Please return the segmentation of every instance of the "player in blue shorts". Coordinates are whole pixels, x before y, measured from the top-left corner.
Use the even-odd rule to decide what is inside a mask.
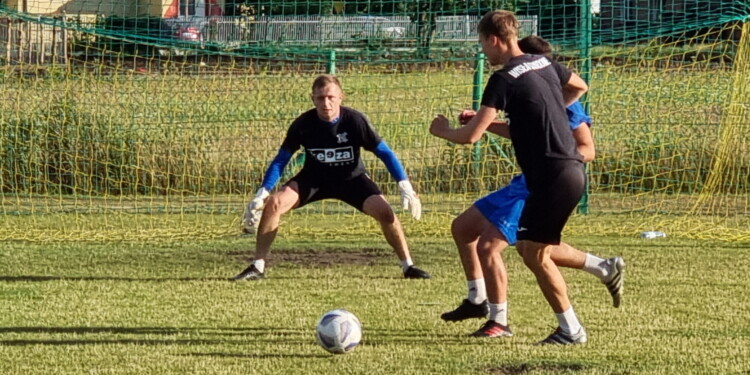
[[[490,319],[474,336],[500,337],[513,335],[507,324],[507,276],[500,252],[518,237],[517,248],[527,266],[535,275],[545,297],[555,313],[559,327],[540,344],[572,344],[586,342],[587,337],[567,297],[566,285],[556,266],[587,267],[586,259],[599,260],[594,268],[611,273],[602,277],[621,280],[622,260],[614,261],[614,266],[605,266],[603,259],[585,256],[582,263],[577,255],[583,254],[560,240],[562,229],[583,191],[585,178],[581,162],[593,157],[593,141],[590,156],[583,155],[588,151],[570,131],[570,123],[582,132],[588,131],[588,126],[579,126],[588,118],[572,118],[577,112],[566,111],[565,105],[575,105],[576,101],[588,88],[579,77],[551,59],[543,56],[526,54],[520,49],[517,39],[517,21],[511,12],[495,11],[485,15],[478,26],[479,38],[483,50],[493,65],[503,65],[502,69],[493,74],[485,89],[480,110],[475,116],[464,120],[465,126],[451,130],[446,117],[438,115],[429,127],[432,134],[458,143],[472,143],[477,141],[486,130],[511,139],[524,176],[515,178],[509,187],[480,200],[455,220],[452,228],[469,284],[469,289],[481,293],[482,276],[488,280],[485,288],[489,301]],[[502,125],[494,120],[498,111],[505,111],[510,122]],[[481,307],[481,296],[473,301],[466,301],[461,307]],[[461,308],[444,315],[444,319],[460,317]],[[615,305],[619,304],[620,285],[613,295]],[[476,308],[477,316],[484,316],[487,308]]]
[[[305,112],[294,120],[288,130],[277,155],[267,169],[260,188],[246,209],[243,225],[256,231],[256,245],[253,263],[231,279],[236,280],[256,280],[265,278],[265,260],[278,230],[280,217],[289,211],[319,200],[328,199],[337,199],[374,218],[380,225],[385,238],[400,260],[404,278],[429,279],[428,273],[414,266],[400,221],[376,184],[370,179],[360,156],[361,148],[372,152],[380,159],[397,182],[404,207],[409,209],[413,217],[418,220],[421,215],[421,203],[397,157],[375,130],[365,115],[351,108],[342,106],[343,94],[339,80],[333,75],[320,75],[313,81],[311,97],[315,108]],[[304,150],[306,157],[302,169],[274,194],[270,193],[293,154],[300,149]],[[346,220],[330,225],[346,226]]]

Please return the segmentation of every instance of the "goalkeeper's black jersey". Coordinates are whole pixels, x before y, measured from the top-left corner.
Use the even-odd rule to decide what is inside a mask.
[[[281,146],[292,154],[302,147],[305,153],[305,160],[303,168],[300,173],[323,184],[334,183],[356,177],[366,172],[365,167],[360,157],[361,147],[372,152],[380,142],[381,138],[372,126],[365,115],[353,109],[341,106],[339,120],[333,124],[323,121],[318,117],[315,109],[308,110],[293,121]]]

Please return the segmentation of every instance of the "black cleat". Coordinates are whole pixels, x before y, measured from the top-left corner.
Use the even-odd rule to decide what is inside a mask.
[[[620,306],[623,292],[624,277],[625,263],[622,257],[615,257],[607,260],[608,265],[610,266],[608,281],[603,281],[613,299],[613,306],[616,308]]]
[[[559,326],[555,331],[546,338],[535,345],[569,345],[582,344],[587,342],[587,334],[584,328],[582,326],[578,332],[579,333],[572,334],[564,332]]]
[[[412,265],[405,271],[404,272],[404,277],[408,279],[429,279],[431,278],[430,274]]]
[[[509,326],[503,325],[492,320],[488,320],[480,329],[470,335],[470,336],[475,337],[509,337],[514,336]]]
[[[265,277],[264,273],[260,271],[252,264],[238,274],[230,279],[234,281],[249,280],[255,280],[264,279]]]
[[[441,314],[441,320],[454,322],[461,321],[472,318],[486,318],[489,312],[487,300],[484,301],[479,304],[473,304],[468,299],[464,299],[461,304],[454,310]]]

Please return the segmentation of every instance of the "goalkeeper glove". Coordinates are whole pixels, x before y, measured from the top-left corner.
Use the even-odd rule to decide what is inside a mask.
[[[398,186],[400,192],[403,209],[409,209],[414,219],[419,220],[421,217],[421,202],[413,188],[411,184],[408,180],[403,180],[398,182]]]
[[[243,232],[248,233],[254,233],[259,224],[266,198],[270,195],[269,191],[262,187],[256,192],[255,196],[247,206],[243,218]]]

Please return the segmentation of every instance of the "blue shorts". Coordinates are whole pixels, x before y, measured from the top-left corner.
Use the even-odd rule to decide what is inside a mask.
[[[510,245],[514,245],[516,242],[518,223],[527,198],[529,194],[523,174],[514,177],[508,185],[476,201],[474,205],[488,221],[496,227],[503,235]]]

